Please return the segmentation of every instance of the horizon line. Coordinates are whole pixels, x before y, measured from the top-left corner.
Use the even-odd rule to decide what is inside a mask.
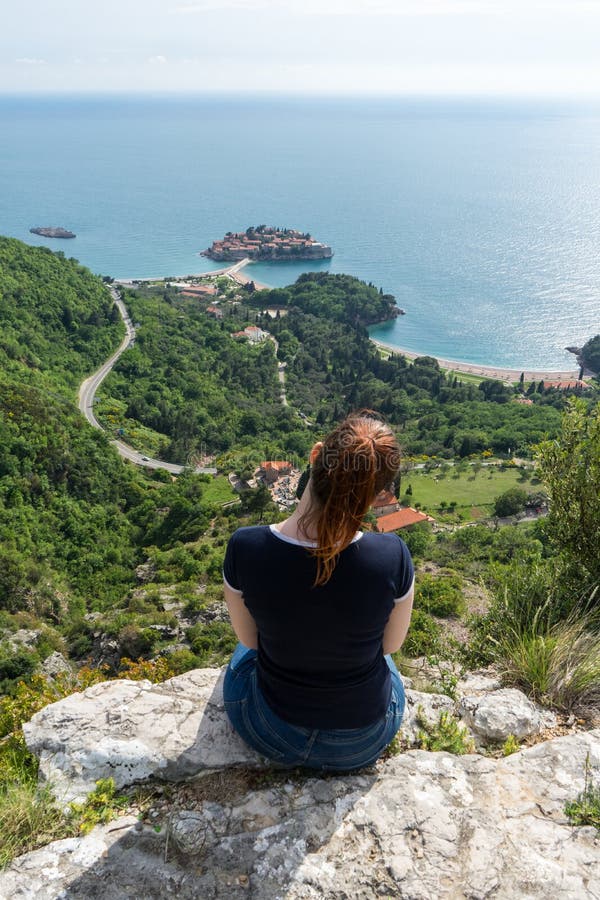
[[[75,90],[5,90],[0,86],[0,99],[116,99],[120,98],[151,99],[167,98],[172,99],[204,99],[244,101],[248,99],[349,101],[356,100],[402,100],[425,101],[431,100],[456,101],[524,101],[573,102],[600,103],[600,94],[587,93],[497,92],[448,92],[434,91],[412,92],[407,91],[389,92],[373,91],[324,93],[288,90],[284,91],[253,89],[204,90],[200,89],[127,89],[97,90],[93,89]]]

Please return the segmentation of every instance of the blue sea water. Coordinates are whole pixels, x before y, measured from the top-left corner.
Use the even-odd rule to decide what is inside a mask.
[[[226,232],[261,223],[301,228],[334,246],[334,259],[312,264],[257,264],[249,271],[257,280],[276,286],[293,281],[300,272],[317,268],[356,275],[394,294],[407,315],[374,330],[374,335],[397,346],[452,359],[519,368],[574,368],[574,358],[563,349],[600,332],[600,109],[546,102],[409,100],[130,98],[0,98],[0,233],[62,250],[99,273],[122,277],[186,274],[216,267],[197,253]],[[77,232],[76,240],[59,242],[29,234],[33,225],[60,225]]]

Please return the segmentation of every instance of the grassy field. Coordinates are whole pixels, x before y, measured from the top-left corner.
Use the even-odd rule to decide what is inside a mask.
[[[232,489],[226,476],[216,476],[208,483],[203,486],[202,495],[203,499],[216,504],[225,503],[239,497]]]
[[[445,476],[440,476],[439,470],[428,473],[413,471],[403,476],[400,491],[400,499],[412,506],[420,502],[422,510],[437,511],[444,500],[449,507],[452,502],[456,502],[457,510],[471,518],[476,518],[491,514],[495,498],[510,488],[518,486],[529,492],[539,490],[539,483],[534,480],[523,481],[521,469],[504,469],[494,466],[483,466],[477,471],[472,467],[466,472],[458,473],[451,466]],[[406,496],[405,491],[410,484],[412,488],[412,495]]]
[[[456,377],[460,383],[477,385],[486,380],[491,380],[478,375],[454,370],[452,369],[442,369],[447,376],[451,378]]]

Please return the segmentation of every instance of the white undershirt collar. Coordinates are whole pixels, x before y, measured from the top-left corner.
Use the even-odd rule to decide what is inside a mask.
[[[313,548],[317,546],[317,541],[306,541],[298,539],[282,533],[278,529],[276,524],[271,524],[269,527],[272,534],[283,541],[297,546]],[[363,537],[363,532],[358,530],[350,543],[355,543]]]

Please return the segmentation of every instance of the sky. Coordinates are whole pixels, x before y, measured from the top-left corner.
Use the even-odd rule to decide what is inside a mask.
[[[600,97],[600,0],[373,0],[51,0],[5,0],[0,33],[0,93],[107,93],[168,92],[321,94],[326,95],[528,95]]]

